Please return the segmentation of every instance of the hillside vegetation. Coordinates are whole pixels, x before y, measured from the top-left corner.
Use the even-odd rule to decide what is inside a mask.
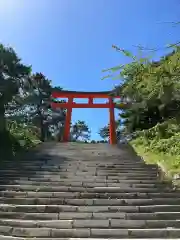
[[[148,58],[137,57],[126,51],[115,46],[113,46],[117,51],[122,53],[131,59],[130,63],[125,65],[121,65],[114,68],[108,69],[109,73],[108,77],[121,78],[121,84],[113,90],[113,95],[118,95],[122,96],[122,101],[127,102],[122,108],[122,104],[116,105],[120,110],[120,120],[123,121],[123,129],[120,130],[121,137],[134,133],[137,137],[130,142],[136,151],[147,161],[153,163],[157,163],[164,167],[165,171],[171,175],[175,173],[180,173],[180,92],[180,47],[175,45],[170,53],[164,56],[158,61],[153,61]]]

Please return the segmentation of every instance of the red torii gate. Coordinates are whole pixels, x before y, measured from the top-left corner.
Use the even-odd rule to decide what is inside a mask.
[[[109,126],[110,140],[110,144],[115,144],[117,143],[116,138],[115,119],[114,114],[114,110],[115,104],[113,101],[114,98],[121,98],[119,97],[111,97],[110,95],[111,91],[97,92],[86,92],[66,91],[62,91],[54,90],[51,95],[53,99],[60,98],[68,98],[68,102],[64,103],[51,102],[51,107],[54,108],[65,108],[67,109],[67,113],[65,123],[65,129],[63,139],[64,142],[68,142],[70,133],[70,127],[72,111],[73,108],[109,108],[110,123]],[[108,98],[110,102],[104,103],[94,103],[93,100],[95,98]],[[75,98],[88,98],[88,103],[77,103],[72,100]]]

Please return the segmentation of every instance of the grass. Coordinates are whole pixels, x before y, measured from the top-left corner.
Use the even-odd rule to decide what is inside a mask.
[[[142,157],[147,164],[157,164],[166,175],[168,179],[173,179],[176,174],[180,174],[180,155],[172,155],[163,153],[159,153],[151,151],[145,149],[145,147],[141,145],[137,145],[132,141],[131,140],[131,145],[138,155]]]

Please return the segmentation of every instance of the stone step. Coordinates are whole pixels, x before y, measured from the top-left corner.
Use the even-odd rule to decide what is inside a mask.
[[[83,176],[69,175],[71,176],[65,175],[49,175],[35,176],[26,174],[22,175],[24,174],[17,176],[10,175],[12,176],[0,176],[0,180],[4,180],[5,179],[9,180],[18,179],[30,180],[37,181],[58,181],[61,179],[70,179],[73,181],[89,181],[90,179],[95,181],[95,180],[99,181],[100,180],[106,181],[107,180],[114,180],[118,181],[125,180],[129,180],[134,181],[132,180],[145,181],[143,180],[148,181],[148,180],[157,181],[159,178],[156,176],[147,176],[149,175],[143,176],[125,176],[127,175],[121,176],[89,176],[85,175]]]
[[[120,239],[118,238],[104,238],[106,237],[96,238],[89,237],[87,238],[70,238],[62,237],[64,238],[58,237],[59,238],[55,237],[46,237],[44,238],[40,237],[33,238],[35,237],[30,237],[26,238],[22,237],[16,237],[10,236],[0,235],[0,239],[3,240],[107,240],[112,239],[110,240],[115,240]],[[173,230],[169,230],[169,234],[167,235],[171,234],[171,237],[175,235],[179,234],[179,231],[175,229],[171,229]],[[139,238],[133,237],[134,240],[140,240],[138,239],[145,240],[151,240],[153,239],[148,237],[144,238]],[[164,240],[168,238],[166,237],[167,238],[162,237],[164,238],[160,237],[162,238],[154,238],[154,240]],[[130,240],[132,239],[132,235],[130,239],[129,237],[124,238],[120,238],[122,240]],[[174,240],[174,237],[173,238]]]
[[[0,211],[3,212],[32,212],[36,213],[41,212],[85,212],[113,212],[117,211],[132,212],[139,212],[140,210],[138,206],[82,206],[62,205],[22,205],[4,204],[0,204]],[[151,206],[146,206],[145,211],[146,212],[151,212]],[[177,209],[179,205],[175,205],[175,207],[171,209],[173,209],[177,210]],[[168,205],[170,210],[171,205]]]
[[[78,187],[73,186],[67,187],[69,186],[37,186],[39,187],[32,185],[0,185],[0,189],[1,191],[6,190],[19,191],[23,191],[48,192],[80,192],[99,193],[124,193],[128,192],[133,193],[133,192],[146,193],[159,193],[164,192],[175,193],[179,193],[180,195],[180,192],[176,192],[168,187],[164,188],[160,188],[156,187],[152,188],[144,187],[135,187],[133,184],[133,187],[128,186],[130,185],[122,184],[121,186],[117,187],[112,186],[106,187],[86,187],[82,186]]]
[[[98,161],[96,157],[95,159],[97,160],[92,161],[86,161],[85,158],[74,161],[71,159],[69,159],[65,161],[61,161],[61,159],[59,156],[56,160],[51,157],[49,158],[51,159],[46,159],[40,160],[42,161],[37,160],[35,156],[32,157],[35,159],[31,160],[24,159],[20,161],[16,160],[12,161],[4,161],[0,163],[0,166],[9,166],[14,167],[23,165],[24,166],[46,166],[50,167],[61,166],[74,166],[84,166],[93,167],[110,168],[114,168],[124,166],[127,164],[128,165],[130,164],[138,166],[146,166],[150,168],[157,167],[157,165],[155,164],[148,164],[143,161],[125,160],[113,159],[112,158],[110,163],[109,160],[111,158],[104,158]]]
[[[84,165],[81,163],[82,164],[74,165],[75,166],[70,165],[66,165],[62,166],[61,164],[53,165],[44,165],[38,166],[28,165],[24,167],[25,169],[36,170],[57,170],[62,169],[60,170],[66,169],[71,170],[75,169],[84,170],[89,170],[89,171],[97,169],[98,170],[106,170],[113,171],[120,170],[127,171],[132,169],[128,166],[124,165],[119,165],[115,164],[114,166],[92,166]],[[134,165],[133,168],[134,170],[147,171],[147,170],[152,171],[150,170],[156,171],[158,170],[158,166],[156,165],[157,166],[146,165],[142,166],[138,166]],[[9,165],[8,167],[7,165],[7,169],[13,170],[14,169],[19,169],[21,168],[17,166],[13,166]]]
[[[67,184],[71,184],[72,182],[77,184],[82,183],[82,181],[78,179],[76,180],[73,179],[75,178],[61,178],[57,180],[53,180],[45,181],[42,177],[41,179],[37,178],[33,179],[31,177],[31,181],[28,177],[22,177],[18,179],[14,178],[10,179],[9,178],[5,179],[4,178],[0,179],[0,183],[6,182],[6,184],[8,180],[9,184],[12,182],[13,184],[18,183],[20,184],[23,183],[25,184],[26,182],[32,185],[40,184],[44,183],[45,185],[48,184],[56,185]],[[141,180],[133,179],[123,179],[119,180],[115,179],[85,179],[84,178],[83,183],[91,184],[94,183],[104,183],[104,182],[108,184],[113,183],[122,183],[133,184],[131,183],[138,184],[162,184],[167,185],[172,183],[169,181],[163,180],[165,181],[161,181],[158,179]]]
[[[91,172],[89,171],[85,171],[79,172],[81,171],[76,171],[76,169],[74,169],[74,171],[52,171],[28,171],[30,170],[26,171],[19,170],[12,172],[5,172],[5,171],[0,173],[2,177],[21,176],[26,174],[28,175],[35,176],[33,175],[40,176],[57,176],[97,176],[125,176],[123,175],[130,176],[136,176],[138,175],[140,177],[147,176],[147,173],[149,176],[153,176],[157,177],[158,173],[157,171],[150,172],[142,171],[141,172],[137,171],[123,171],[114,172],[102,171],[95,171]]]
[[[179,199],[177,198],[155,198],[153,199],[65,199],[63,202],[63,204],[74,205],[83,206],[85,205],[90,206],[94,205],[95,206],[117,206],[126,206],[126,205],[130,206],[134,206],[153,205],[167,205],[165,204],[174,205],[178,205],[179,203]],[[43,199],[39,199],[40,202]]]
[[[141,173],[136,174],[136,172],[130,173],[113,173],[115,174],[109,173],[111,174],[105,173],[98,173],[98,171],[96,175],[96,173],[82,172],[83,173],[77,172],[71,173],[73,172],[68,172],[60,173],[62,172],[52,173],[44,173],[38,174],[40,173],[35,173],[25,172],[25,171],[21,173],[19,172],[12,174],[14,173],[5,174],[1,174],[1,179],[6,177],[8,178],[12,176],[13,177],[19,177],[27,175],[28,176],[36,176],[45,178],[47,177],[51,178],[58,177],[72,177],[76,176],[88,178],[94,177],[98,177],[104,176],[104,177],[108,176],[108,178],[114,177],[118,179],[126,177],[128,180],[128,177],[137,179],[137,177],[139,178],[143,178],[143,176],[146,180],[147,176],[147,173]],[[157,178],[157,173],[149,173],[148,176],[148,178],[152,177]]]
[[[142,193],[136,192],[138,193],[133,192],[111,193],[103,193],[83,192],[50,192],[26,191],[18,191],[6,190],[0,192],[0,196],[3,197],[14,197],[14,198],[18,197],[25,198],[33,198],[31,197],[38,198],[46,198],[48,197],[61,199],[68,198],[90,198],[88,199],[96,198],[105,199],[124,198],[131,198],[148,199],[162,197],[160,198],[167,197],[176,198],[180,198],[180,193],[175,193],[177,192],[171,193],[166,192],[158,193],[160,192],[154,193]]]
[[[159,177],[155,176],[151,176],[147,175],[141,176],[137,175],[131,176],[123,175],[125,176],[107,176],[107,179],[115,179],[119,180],[124,179],[124,180],[127,179],[127,180],[131,179],[134,180],[132,179],[139,180],[155,180]]]
[[[175,197],[179,198],[180,196],[180,194],[178,193],[137,193],[130,193],[126,192],[122,193],[101,193],[81,192],[42,192],[30,191],[26,192],[20,191],[14,191],[8,190],[10,191],[1,191],[0,194],[1,197],[12,197],[17,198],[15,197],[28,198],[33,198],[31,197],[38,198],[46,198],[48,197],[61,199],[68,198],[87,198],[91,199],[96,198],[105,199],[124,198],[130,198],[148,199],[162,197],[160,198],[167,197],[171,197],[171,198]]]
[[[27,165],[21,164],[23,165],[17,165],[13,166],[11,165],[7,165],[1,166],[1,170],[0,172],[12,172],[21,170],[30,171],[56,171],[66,171],[64,170],[72,171],[75,169],[82,171],[95,171],[93,170],[102,171],[116,172],[120,171],[125,172],[134,170],[137,171],[148,172],[154,172],[159,170],[158,166],[154,167],[149,167],[146,165],[139,165],[141,166],[133,165],[125,165],[114,167],[108,167],[90,166],[91,167],[84,165],[86,166],[81,165],[71,166],[66,165],[66,166],[59,165],[57,166],[47,166],[46,164],[42,165],[37,165],[39,166],[33,165],[25,166]]]
[[[104,219],[114,219],[133,220],[180,220],[180,212],[148,212],[144,213],[140,212],[132,212],[134,213],[128,212],[52,212],[54,213],[40,212],[36,213],[32,212],[0,212],[0,214],[1,218],[6,219],[15,219],[36,220],[63,220],[82,219],[84,220],[89,219],[99,219],[97,220]]]
[[[12,166],[21,166],[19,165],[28,166],[40,166],[45,164],[48,166],[60,165],[61,166],[74,166],[81,165],[91,167],[113,167],[114,165],[117,166],[129,165],[142,166],[147,166],[156,167],[156,165],[154,164],[147,164],[142,160],[143,161],[130,160],[126,160],[112,159],[111,157],[111,161],[109,164],[109,158],[106,158],[106,157],[100,160],[97,158],[94,159],[96,160],[86,160],[84,157],[83,160],[73,160],[71,157],[71,160],[61,161],[61,159],[59,157],[57,160],[53,160],[51,156],[50,157],[49,159],[44,159],[44,158],[40,160],[35,159],[31,160],[24,159],[20,161],[13,161],[15,162],[9,161],[3,161],[3,163],[1,163],[1,166],[11,165]]]
[[[39,240],[88,240],[127,239],[160,238],[171,239],[180,237],[180,192],[173,190],[172,185],[167,181],[161,182],[158,175],[159,171],[157,165],[146,165],[142,159],[132,156],[125,150],[120,149],[103,145],[82,145],[65,143],[67,144],[48,145],[37,155],[24,157],[21,162],[14,162],[6,161],[0,168],[0,240]]]
[[[135,164],[120,165],[114,164],[115,165],[111,167],[107,166],[102,167],[98,165],[93,166],[83,165],[81,161],[81,163],[77,165],[64,165],[60,164],[52,165],[45,164],[37,165],[28,165],[23,163],[18,165],[18,164],[13,165],[11,162],[11,164],[1,165],[1,171],[6,170],[13,170],[11,171],[23,169],[28,170],[35,170],[40,171],[45,170],[49,171],[50,170],[54,171],[67,169],[70,170],[77,169],[81,170],[85,170],[92,171],[96,169],[98,170],[121,171],[119,170],[126,171],[131,170],[133,169],[139,171],[156,171],[158,170],[158,166],[154,166],[142,164],[139,165]]]
[[[161,212],[178,212],[180,209],[180,205],[148,205],[146,206],[139,206],[139,212],[158,212],[156,211]]]
[[[134,183],[118,182],[120,183],[114,182],[116,183],[110,182],[87,182],[42,182],[30,181],[17,180],[13,181],[9,181],[8,184],[9,185],[17,185],[26,186],[31,185],[29,186],[34,186],[34,188],[41,187],[55,187],[55,188],[59,186],[64,187],[69,187],[67,188],[74,187],[91,187],[89,188],[96,187],[125,187],[142,188],[157,188],[168,189],[172,186],[169,184],[169,185],[162,183]],[[4,185],[5,181],[3,180],[4,181],[0,181],[0,185]]]
[[[110,169],[110,168],[86,167],[78,166],[80,167],[63,167],[59,166],[55,168],[56,167],[48,167],[42,166],[41,168],[33,167],[22,167],[24,166],[11,168],[8,165],[7,168],[3,167],[3,169],[0,169],[0,173],[13,173],[19,171],[23,171],[23,170],[31,172],[41,172],[45,171],[52,172],[58,172],[73,171],[78,170],[84,172],[94,172],[94,171],[114,173],[121,172],[141,172],[155,172],[159,169],[155,168],[149,168],[141,167],[143,168],[132,167],[134,168],[124,167],[114,168]]]
[[[8,180],[8,184],[13,185],[27,185],[42,186],[40,185],[47,186],[75,186],[79,187],[81,186],[88,187],[97,186],[101,187],[106,186],[121,186],[122,184],[126,184],[130,186],[136,185],[134,186],[139,187],[166,187],[171,186],[173,185],[169,182],[152,181],[148,180],[147,181],[131,180],[125,180],[119,181],[113,180],[101,181],[103,180],[95,181],[79,181],[75,181],[68,179],[63,179],[65,180],[59,179],[59,181],[48,181],[46,182],[42,180],[38,182],[37,181],[29,180]],[[7,180],[3,179],[4,180],[0,180],[0,184],[3,185],[5,184],[3,183],[7,183]]]
[[[87,219],[59,220],[31,220],[9,219],[0,219],[0,226],[20,227],[21,228],[27,227],[32,228],[40,228],[44,227],[60,229],[87,228],[110,228],[125,229],[132,228],[130,229],[136,228],[140,229],[147,228],[151,229],[172,227],[173,228],[180,228],[180,220],[135,220],[113,219]]]
[[[111,206],[127,206],[125,205],[133,206],[154,205],[161,205],[159,204],[166,205],[166,204],[173,205],[178,205],[180,202],[179,203],[179,198],[161,198],[137,199],[139,198],[134,199],[128,198],[124,199],[97,199],[99,198],[93,199],[86,199],[66,198],[62,199],[58,198],[24,198],[20,197],[12,198],[4,197],[0,197],[0,203],[15,204],[19,204],[26,205],[30,204],[31,205],[37,204],[38,205],[60,204],[60,205],[64,204],[77,206]]]
[[[48,161],[35,162],[33,161],[25,161],[17,162],[17,161],[5,163],[0,163],[1,169],[7,167],[11,169],[16,168],[16,169],[19,168],[23,167],[24,168],[50,168],[76,168],[85,168],[92,169],[90,168],[105,169],[119,169],[128,168],[130,169],[131,167],[145,169],[158,169],[157,165],[149,165],[144,162],[135,162],[131,161],[127,162],[120,162],[119,160],[113,161],[112,160],[112,164],[108,164],[105,159],[99,162],[92,162],[94,163],[87,162],[83,160],[76,162],[71,162],[71,160],[65,163],[61,163],[61,161],[53,161],[52,159]],[[106,162],[104,165],[103,162]]]
[[[157,229],[124,229],[98,228],[100,229],[94,228],[84,228],[64,229],[50,228],[46,227],[36,228],[30,228],[24,227],[22,228],[16,227],[0,226],[0,234],[3,235],[7,236],[24,237],[35,237],[36,239],[37,240],[38,236],[41,240],[43,239],[43,240],[47,238],[51,239],[56,238],[72,238],[80,238],[78,239],[86,238],[90,239],[91,237],[94,238],[114,238],[135,238],[169,238],[180,237],[180,230],[179,228],[173,229],[159,228],[161,229],[155,228]]]
[[[180,209],[180,205],[155,205],[135,206],[82,206],[62,205],[24,205],[4,204],[0,204],[0,212],[16,212],[37,213],[49,213],[70,212],[120,212],[131,212],[129,213],[138,212],[145,213],[150,212],[148,213],[155,212],[178,212]]]
[[[141,188],[158,188],[167,189],[171,187],[172,190],[172,185],[165,183],[156,181],[158,182],[154,183],[146,183],[139,181],[139,183],[135,181],[136,182],[130,181],[121,181],[117,182],[112,180],[112,181],[91,182],[83,181],[71,181],[65,180],[61,182],[59,181],[58,183],[54,181],[52,182],[47,181],[47,182],[40,181],[40,182],[29,180],[8,180],[8,185],[6,179],[0,181],[0,188],[1,190],[1,186],[11,186],[28,186],[27,188],[29,189],[29,185],[30,187],[31,185],[30,189],[34,189],[37,186],[41,187],[39,188],[46,187],[48,188],[50,186],[55,188],[60,187],[71,189],[70,187],[90,187],[88,188],[97,187],[109,187],[107,188],[114,187],[125,187],[130,188],[128,187]],[[2,183],[7,183],[5,184]]]
[[[109,173],[108,175],[108,172],[101,173],[97,172],[82,172],[72,171],[66,172],[68,171],[60,172],[48,172],[42,171],[38,173],[39,172],[22,171],[18,171],[15,173],[7,173],[1,174],[2,177],[6,177],[5,176],[9,177],[13,176],[12,177],[16,176],[16,177],[25,175],[29,174],[27,175],[33,176],[37,175],[41,177],[44,176],[50,176],[52,177],[57,175],[63,177],[63,176],[67,177],[76,176],[81,176],[83,177],[87,175],[87,177],[91,177],[91,176],[95,177],[100,176],[106,176],[106,175],[111,176],[124,177],[122,176],[133,177],[145,177],[147,176],[147,173],[149,177],[156,177],[158,174],[158,172],[145,173],[147,172],[138,173],[138,175],[137,174],[135,171],[131,172],[121,173],[120,172],[114,173]]]

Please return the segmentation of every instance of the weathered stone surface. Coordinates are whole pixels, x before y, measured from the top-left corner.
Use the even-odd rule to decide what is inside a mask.
[[[54,228],[58,228],[67,229],[65,228],[71,229],[73,226],[73,220],[53,220],[49,221],[37,221],[37,226],[40,227],[45,227]]]
[[[79,206],[77,209],[78,212],[91,212],[95,213],[98,212],[108,212],[109,211],[109,207],[107,206]]]
[[[95,220],[93,219],[89,220],[83,219],[85,220],[74,220],[73,223],[73,227],[76,228],[108,228],[109,226],[109,220]]]
[[[59,213],[59,219],[91,219],[92,217],[92,213],[88,212],[87,213],[85,212],[72,212],[74,213],[70,212],[63,212]]]
[[[108,208],[110,212],[131,212],[129,213],[139,212],[139,207],[137,206],[109,206]]]
[[[87,205],[92,206],[93,204],[93,199],[65,199],[64,202],[65,204],[74,205],[80,206],[83,205],[81,206]]]
[[[175,238],[179,239],[180,237],[180,229],[169,229],[165,230],[167,231],[167,238],[169,239],[174,238],[175,240]]]
[[[10,226],[0,226],[0,234],[11,235],[11,233],[13,228]]]
[[[6,218],[11,219],[15,218],[18,219],[35,220],[41,219],[43,220],[48,219],[46,220],[53,219],[51,220],[56,219],[58,219],[58,213],[32,213],[16,212],[0,212],[1,219],[2,218]]]
[[[8,236],[0,235],[0,239],[3,240],[25,240],[25,238],[19,237]],[[35,239],[38,240],[38,238]],[[41,240],[43,240],[42,237]],[[29,237],[28,240],[30,239]],[[47,240],[47,239],[46,238],[46,240]]]
[[[148,206],[140,206],[139,209],[140,212],[174,212],[172,211],[176,212],[180,211],[180,205],[150,205]]]
[[[125,229],[132,228],[136,228],[141,229],[139,228],[144,228],[146,227],[146,223],[145,220],[132,220],[116,219],[111,219],[110,222],[110,227],[113,228],[121,228]]]
[[[73,237],[78,238],[86,238],[90,237],[90,229],[86,228],[87,229],[52,229],[52,233],[51,231],[52,237],[69,238]]]
[[[169,228],[167,227],[172,228],[180,228],[180,220],[146,220],[146,227],[149,228]]]
[[[155,238],[167,238],[167,231],[164,229],[133,229],[129,230],[129,237],[138,238],[150,238],[148,237]]]
[[[91,229],[91,237],[95,237],[98,238],[96,237],[103,238],[105,237],[110,238],[124,238],[122,237],[127,238],[128,236],[128,230],[122,229]]]
[[[102,206],[100,205],[104,206],[103,205],[107,206],[116,205],[122,205],[123,204],[123,200],[121,199],[94,199],[93,203],[94,205],[98,205]]]
[[[109,219],[113,218],[118,219],[125,219],[126,215],[125,213],[119,212],[112,212],[102,213],[98,212],[97,214],[97,212],[93,212],[93,218],[98,219]]]
[[[51,229],[49,228],[13,228],[12,232],[12,236],[25,237],[50,237],[51,233]]]
[[[13,227],[29,227],[33,228],[38,226],[37,225],[36,221],[31,220],[27,220],[13,219],[0,219],[0,225],[5,226],[7,225]]]
[[[150,219],[154,220],[158,219],[158,217],[156,213],[126,213],[126,219],[137,220],[145,220],[149,219],[150,221]]]

